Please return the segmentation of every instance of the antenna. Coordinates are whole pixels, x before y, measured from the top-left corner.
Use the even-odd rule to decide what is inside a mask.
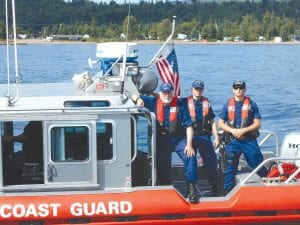
[[[17,91],[17,98],[18,96],[18,83],[20,78],[19,75],[18,66],[17,49],[17,42],[16,37],[17,39],[16,30],[16,25],[15,8],[15,0],[12,0],[12,9],[13,21],[13,25],[14,41],[14,51],[15,67],[15,72]]]
[[[125,78],[126,72],[126,62],[127,58],[128,42],[129,27],[130,15],[130,3],[129,6],[127,20],[126,35],[126,42],[125,53],[123,55],[123,69],[121,75],[121,81],[123,82]]]
[[[6,9],[6,33],[7,57],[7,83],[8,81],[7,86],[8,84],[7,90],[8,104],[9,106],[13,106],[15,97],[11,97],[10,90],[10,73],[9,46],[9,29],[8,16],[9,18],[8,11],[8,4],[7,0],[5,1]],[[15,2],[16,1],[12,0],[12,11],[13,25],[14,45],[14,54],[15,70],[16,76],[15,74],[16,92],[16,97],[18,100],[19,94],[18,84],[20,80],[18,68],[17,48],[16,31],[16,26],[15,7]]]
[[[5,10],[6,16],[6,54],[7,60],[6,58],[7,66],[7,90],[8,102],[10,102],[10,68],[9,51],[9,35],[8,18],[8,5],[7,0],[5,0],[5,4],[6,12]]]
[[[123,102],[127,99],[124,98],[124,83],[126,72],[126,63],[127,59],[128,43],[129,26],[130,16],[130,1],[129,3],[128,14],[127,19],[126,36],[126,42],[125,53],[123,55],[123,63],[122,70],[123,68],[121,75],[121,87],[120,91],[121,95],[121,102]]]

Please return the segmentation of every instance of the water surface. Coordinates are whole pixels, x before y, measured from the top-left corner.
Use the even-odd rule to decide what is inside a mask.
[[[246,81],[247,85],[247,93],[259,106],[262,116],[262,129],[272,130],[278,134],[281,139],[287,132],[300,131],[300,76],[299,72],[300,60],[300,45],[190,45],[175,45],[177,54],[181,81],[182,95],[189,95],[191,83],[195,79],[202,79],[205,83],[205,94],[211,101],[214,111],[218,115],[225,101],[232,96],[231,87],[233,80],[238,79],[242,79]],[[46,82],[71,81],[73,74],[85,71],[95,74],[97,70],[93,70],[88,67],[87,60],[89,56],[95,59],[96,48],[96,44],[44,44],[42,45],[22,45],[18,46],[19,64],[19,69],[24,83],[33,82],[37,83]],[[147,65],[153,56],[160,47],[160,45],[139,45],[139,52],[140,65]],[[5,55],[6,55],[6,46],[0,46],[0,82],[3,83],[7,82]],[[2,94],[6,90],[0,90]],[[156,71],[155,67],[151,68]],[[13,65],[13,57],[11,61]],[[14,71],[10,71],[13,75]]]

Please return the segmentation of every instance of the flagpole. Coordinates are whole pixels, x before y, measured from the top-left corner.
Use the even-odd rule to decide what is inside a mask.
[[[157,58],[161,53],[162,51],[170,41],[172,38],[174,34],[175,30],[175,26],[176,16],[173,16],[172,29],[172,31],[170,35],[162,46],[152,59],[147,66],[144,67],[146,68],[150,67]]]

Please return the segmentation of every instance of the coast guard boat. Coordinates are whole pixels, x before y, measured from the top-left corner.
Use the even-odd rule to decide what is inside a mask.
[[[299,159],[300,133],[289,134],[284,140],[280,151],[276,140],[275,152],[265,151],[266,160],[255,170],[248,172],[241,161],[241,174],[237,176],[236,187],[225,196],[213,197],[206,193],[200,183],[197,184],[202,194],[199,202],[195,204],[189,203],[180,187],[183,178],[178,171],[184,169],[178,165],[174,165],[173,172],[174,185],[166,186],[159,186],[156,181],[156,151],[155,144],[156,120],[155,115],[144,108],[137,107],[131,99],[130,95],[149,93],[157,87],[157,77],[146,67],[140,67],[137,62],[138,57],[136,44],[122,43],[102,43],[97,46],[97,54],[100,58],[101,72],[94,77],[87,73],[76,74],[73,78],[73,83],[28,84],[0,85],[0,91],[8,90],[4,97],[0,98],[0,212],[0,224],[11,225],[121,224],[241,224],[257,224],[258,222],[266,224],[282,224],[300,221],[300,182],[298,175],[300,170]],[[256,173],[262,165],[273,165],[271,177],[259,178]],[[275,134],[269,133],[261,141],[261,145]],[[286,174],[286,165],[293,166],[293,170]]]

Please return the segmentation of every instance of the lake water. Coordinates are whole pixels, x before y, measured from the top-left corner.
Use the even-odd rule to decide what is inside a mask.
[[[186,45],[175,45],[176,49],[181,80],[182,95],[189,95],[191,84],[194,79],[202,79],[205,83],[205,94],[210,100],[216,115],[218,115],[223,105],[232,94],[231,87],[233,80],[238,79],[242,79],[246,81],[247,85],[247,93],[259,106],[262,117],[262,129],[274,131],[281,138],[289,132],[300,131],[300,74],[299,70],[300,62],[300,45],[197,45],[190,44]],[[92,70],[88,67],[87,60],[90,56],[95,59],[96,48],[96,44],[51,44],[47,45],[22,45],[18,46],[19,64],[19,70],[22,75],[23,82],[33,82],[37,83],[46,82],[71,81],[73,74],[85,71],[96,73],[96,70]],[[161,45],[139,45],[139,55],[140,65],[147,65]],[[0,46],[0,82],[5,84],[7,79],[6,70],[6,46]],[[3,95],[5,90],[0,90]],[[151,68],[156,71],[155,67]]]

